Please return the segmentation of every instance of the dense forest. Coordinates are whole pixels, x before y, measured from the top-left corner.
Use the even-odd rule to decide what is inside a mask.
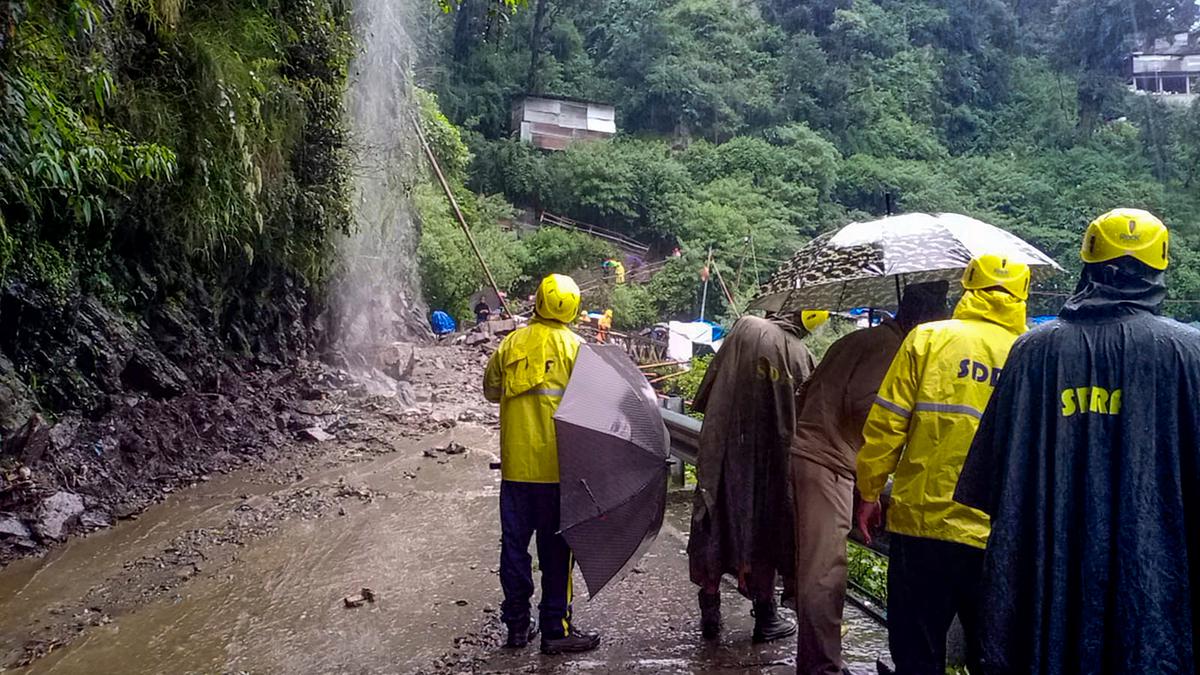
[[[414,34],[420,55],[416,78],[462,135],[453,165],[479,217],[474,221],[503,284],[524,293],[531,279],[555,265],[586,264],[592,251],[569,257],[552,242],[522,239],[498,226],[516,207],[540,208],[628,233],[668,251],[678,243],[685,254],[647,285],[618,291],[616,323],[632,327],[654,318],[695,315],[699,276],[711,246],[730,279],[738,306],[752,297],[756,284],[808,237],[844,223],[886,214],[889,193],[898,211],[958,211],[1017,232],[1076,270],[1079,237],[1089,219],[1114,206],[1143,207],[1161,215],[1173,229],[1172,314],[1186,319],[1200,315],[1200,106],[1173,107],[1127,91],[1124,59],[1140,40],[1187,30],[1197,22],[1193,0],[651,0],[462,0],[425,8]],[[575,145],[562,153],[535,150],[512,137],[510,104],[527,91],[615,104],[619,134],[614,140]],[[480,281],[476,276],[446,285],[445,270],[477,270],[441,206],[427,200],[421,261],[430,304],[462,309],[464,293]],[[1043,295],[1035,299],[1036,312],[1055,312],[1062,298]],[[1045,293],[1069,291],[1073,273],[1049,281]],[[732,313],[720,294],[711,294],[719,312]]]

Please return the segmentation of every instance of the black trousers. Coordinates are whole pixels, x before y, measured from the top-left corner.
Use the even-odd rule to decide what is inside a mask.
[[[972,672],[980,672],[979,610],[980,590],[984,551],[962,544],[892,533],[890,541],[888,584],[888,615],[889,645],[898,675],[944,675],[946,667],[946,638],[955,615],[959,616],[966,637],[967,663]]]
[[[571,574],[573,562],[568,544],[559,533],[559,485],[508,481],[502,481],[500,494],[501,546],[500,577],[504,598],[501,608],[501,619],[509,628],[526,630],[530,623],[530,600],[534,591],[531,556],[529,550],[531,539],[536,532],[542,594],[539,609],[539,619],[543,635],[548,638],[562,637],[568,629],[571,615],[572,587]]]

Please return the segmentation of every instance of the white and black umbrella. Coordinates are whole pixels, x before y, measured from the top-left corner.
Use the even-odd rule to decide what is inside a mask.
[[[815,238],[793,255],[762,288],[749,308],[771,311],[793,311],[810,307],[836,311],[861,307],[890,307],[897,305],[900,286],[912,283],[958,280],[969,261],[977,255],[996,254],[1030,266],[1036,280],[1062,270],[1053,259],[1016,235],[971,217],[952,213],[931,214],[911,213],[867,222],[853,223]]]

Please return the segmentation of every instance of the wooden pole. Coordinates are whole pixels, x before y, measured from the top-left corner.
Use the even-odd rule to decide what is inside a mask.
[[[429,161],[455,215],[471,247],[481,266],[490,285],[496,293],[498,298],[506,313],[513,316],[506,299],[505,295],[500,289],[482,255],[448,183],[424,134],[419,121],[415,114],[411,114],[411,120],[426,156]]]
[[[732,295],[724,282],[718,267],[717,267],[715,259],[710,263],[710,271],[714,271],[716,274],[720,285],[729,303],[731,309],[735,308],[736,304]]]

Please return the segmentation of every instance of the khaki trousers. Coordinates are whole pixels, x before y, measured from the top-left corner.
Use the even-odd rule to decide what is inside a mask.
[[[791,459],[791,474],[794,492],[796,549],[796,596],[798,627],[797,675],[840,675],[842,671],[841,627],[847,582],[847,537],[851,529],[854,481],[812,461],[793,455]]]

